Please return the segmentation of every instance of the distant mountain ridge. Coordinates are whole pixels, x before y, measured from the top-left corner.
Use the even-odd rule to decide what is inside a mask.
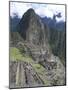
[[[40,17],[42,20],[44,24],[46,23],[50,28],[53,28],[60,31],[65,31],[65,25],[66,25],[66,22],[62,21],[57,22],[57,20],[55,18],[52,19],[52,18],[47,17],[46,15],[45,17],[42,18]],[[20,20],[22,20],[17,15],[12,18],[11,15],[10,18],[11,19],[10,22],[13,28],[13,26],[16,27],[17,24],[19,23]],[[12,29],[12,31],[15,31]],[[54,16],[53,16],[54,17]]]
[[[65,26],[66,22],[62,21],[56,22],[58,21],[54,18],[52,19],[50,18],[45,17],[43,18],[42,19],[42,20],[45,25],[45,21],[49,27],[59,31],[65,31]],[[54,16],[53,15],[53,17],[54,17]]]

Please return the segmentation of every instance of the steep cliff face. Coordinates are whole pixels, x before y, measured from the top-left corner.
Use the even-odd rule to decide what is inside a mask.
[[[48,28],[46,24],[45,27],[41,20],[39,16],[35,13],[33,9],[29,9],[23,16],[18,25],[17,26],[17,31],[18,31],[15,35],[15,32],[9,34],[11,34],[10,40],[15,44],[12,44],[12,46],[10,42],[10,46],[10,88],[25,87],[29,87],[42,86],[46,86],[61,85],[65,85],[65,68],[58,57],[54,56],[51,51],[48,41],[49,34],[48,32]],[[14,40],[13,38],[14,36]]]
[[[33,9],[29,9],[23,16],[18,26],[18,30],[24,39],[25,40],[29,41],[29,42],[34,44],[35,45],[45,46],[47,37],[46,36],[46,32],[45,34],[46,30],[44,32],[45,27],[44,29],[44,24],[42,22],[41,18],[37,15],[36,14]]]
[[[27,46],[28,48],[28,44],[29,42],[30,46],[30,50],[32,51],[33,55],[34,56],[37,58],[38,57],[39,58],[42,52],[42,54],[46,54],[45,53],[49,54],[50,57],[51,52],[48,41],[48,35],[47,30],[48,32],[47,24],[45,28],[44,25],[44,23],[43,25],[41,18],[37,15],[33,9],[29,9],[23,16],[17,28],[18,28],[18,32],[20,33],[24,40],[28,42],[28,43],[27,42]],[[36,55],[34,55],[35,53]],[[37,57],[36,56],[37,55]]]

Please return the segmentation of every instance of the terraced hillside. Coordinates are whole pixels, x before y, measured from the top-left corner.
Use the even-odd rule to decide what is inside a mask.
[[[14,88],[29,87],[46,86],[64,85],[66,84],[65,77],[65,68],[60,59],[56,56],[54,56],[50,47],[48,40],[48,34],[46,33],[48,29],[46,28],[45,27],[40,18],[34,11],[33,9],[29,9],[23,16],[18,25],[17,26],[17,31],[13,32],[12,30],[10,33],[10,53],[9,72],[10,76],[9,74],[10,79],[9,77],[10,81],[9,79],[10,84],[10,88]],[[47,25],[46,26],[47,28]]]
[[[54,61],[50,62],[44,61],[44,64],[39,62],[39,63],[35,61],[31,55],[29,57],[29,53],[28,56],[25,50],[26,46],[25,49],[22,45],[23,49],[21,52],[20,47],[11,47],[10,50],[10,86],[11,84],[10,88],[28,87],[41,86],[46,86],[59,85],[63,85],[65,84],[64,79],[65,81],[65,74],[64,70],[65,72],[64,68],[65,69],[63,65],[60,61],[58,57],[55,57],[56,65]],[[21,53],[24,52],[26,53]],[[45,63],[45,67],[44,65]]]

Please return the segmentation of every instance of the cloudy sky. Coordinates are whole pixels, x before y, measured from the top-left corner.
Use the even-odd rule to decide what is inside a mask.
[[[33,8],[38,15],[42,17],[46,17],[45,16],[53,18],[54,13],[56,15],[59,13],[61,13],[61,17],[60,18],[56,17],[56,20],[59,21],[65,21],[65,6],[64,5],[60,5],[48,4],[43,4],[29,3],[22,3],[18,2],[20,3],[16,2],[11,2],[10,5],[10,14],[13,18],[16,13],[20,19],[26,11],[30,8]]]

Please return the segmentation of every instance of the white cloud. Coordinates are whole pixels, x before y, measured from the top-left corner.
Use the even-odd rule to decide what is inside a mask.
[[[35,10],[37,14],[41,16],[41,17],[45,17],[45,16],[49,17],[53,17],[53,15],[52,11],[49,10],[48,7],[44,8],[46,7],[41,7]]]
[[[15,12],[16,13],[20,16],[18,17],[22,17],[23,14],[30,8],[31,8],[31,7],[30,3],[25,4],[27,3],[23,3],[11,2],[10,5],[10,14],[13,18]]]
[[[54,14],[57,15],[58,13],[62,13],[61,14],[62,17],[60,18],[56,18],[58,21],[63,20],[65,21],[65,6],[63,5],[49,5],[49,4],[45,7],[41,7],[37,9],[36,10],[36,14],[37,12],[40,16],[45,17],[43,16],[51,17],[52,18]]]
[[[14,13],[17,13],[19,17],[23,17],[22,16],[29,8],[33,8],[37,14],[41,16],[42,17],[46,17],[44,16],[51,17],[52,18],[54,14],[56,14],[61,13],[62,17],[61,18],[57,18],[56,17],[57,21],[61,21],[61,20],[65,21],[65,6],[64,5],[60,5],[48,4],[40,4],[32,3],[34,4],[30,3],[23,3],[11,2],[10,7],[10,15],[13,16],[14,16]]]
[[[65,6],[63,5],[49,5],[48,7],[52,12],[54,14],[62,13],[61,14],[62,17],[59,19],[58,17],[57,20],[64,20],[65,22]]]

